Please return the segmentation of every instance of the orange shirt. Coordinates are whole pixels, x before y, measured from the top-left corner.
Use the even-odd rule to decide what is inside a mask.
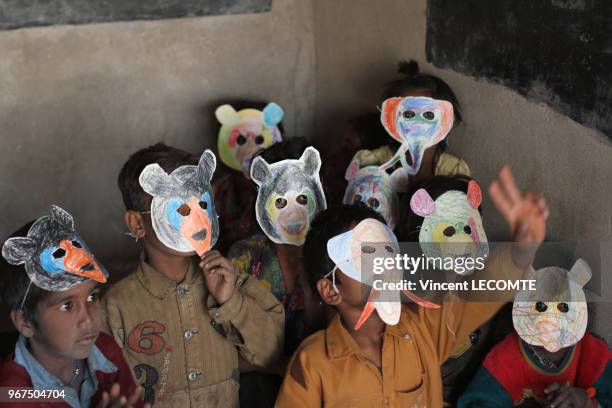
[[[502,306],[504,302],[467,302],[455,299],[443,303],[440,309],[427,309],[409,305],[403,305],[401,320],[397,326],[386,326],[382,349],[382,366],[381,370],[368,360],[358,345],[341,323],[338,314],[326,330],[319,331],[305,340],[294,355],[289,367],[300,362],[306,388],[297,382],[291,374],[287,374],[275,405],[280,408],[321,407],[365,408],[388,407],[443,407],[440,366],[452,352],[456,342],[461,341],[471,332],[491,317]],[[502,275],[522,276],[523,270],[514,267],[508,250],[499,252],[488,264],[486,269],[498,270],[505,265]]]

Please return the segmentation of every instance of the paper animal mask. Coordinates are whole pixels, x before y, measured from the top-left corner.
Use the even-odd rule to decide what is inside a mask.
[[[216,157],[210,150],[206,150],[202,155],[197,166],[191,165],[180,166],[168,175],[157,163],[146,166],[139,177],[139,181],[144,191],[153,196],[151,207],[151,215],[153,227],[158,238],[164,245],[177,251],[186,253],[195,251],[200,256],[207,251],[216,243],[219,231],[218,218],[214,208],[211,186],[210,182],[216,166]]]
[[[282,140],[281,133],[277,126],[281,121],[284,115],[283,110],[276,103],[270,103],[261,111],[254,109],[246,109],[236,112],[232,106],[225,104],[216,109],[215,115],[221,126],[218,137],[218,151],[222,162],[232,169],[242,171],[248,178],[251,161],[256,152]]]
[[[251,179],[259,186],[256,204],[256,217],[261,228],[272,241],[280,244],[284,243],[299,246],[303,244],[312,219],[320,211],[326,209],[326,201],[319,177],[321,162],[319,153],[314,147],[308,147],[303,153],[299,160],[287,159],[270,165],[261,157],[255,157],[251,169]]]
[[[588,319],[587,305],[583,287],[591,279],[591,270],[587,262],[582,259],[578,259],[573,266],[570,271],[557,267],[546,267],[533,272],[532,278],[537,280],[536,285],[536,291],[522,291],[517,294],[514,301],[512,313],[514,327],[520,337],[529,344],[542,347],[551,352],[555,352],[563,348],[571,346],[581,340],[585,333]]]
[[[394,97],[384,101],[382,106],[381,117],[382,124],[390,135],[402,144],[392,159],[383,165],[384,169],[391,168],[399,161],[406,172],[411,175],[417,174],[420,168],[424,152],[428,148],[435,145],[444,139],[452,128],[454,119],[453,107],[451,103],[426,97]],[[408,164],[405,156],[406,152],[410,152],[412,163]]]
[[[471,180],[468,184],[467,196],[463,191],[452,190],[445,192],[434,201],[425,189],[418,189],[411,198],[410,207],[414,213],[424,218],[419,235],[419,241],[424,254],[429,257],[469,257],[474,258],[488,256],[488,241],[484,229],[481,216],[478,210],[482,200],[482,192],[477,182]],[[466,270],[462,275],[469,275],[473,270]]]
[[[375,219],[365,219],[351,230],[334,237],[327,242],[327,251],[330,258],[339,269],[347,276],[371,287],[373,279],[382,279],[384,283],[401,282],[403,275],[403,271],[399,269],[386,269],[382,272],[383,276],[375,278],[375,272],[361,271],[362,264],[371,265],[374,257],[393,257],[400,253],[397,239],[388,226]],[[355,327],[357,331],[372,313],[375,309],[385,324],[394,325],[398,323],[401,315],[401,295],[399,291],[385,291],[385,295],[382,299],[379,291],[372,289],[367,303]],[[407,297],[423,307],[438,308],[439,306],[421,299],[409,291],[402,291]],[[370,257],[369,262],[361,257]]]
[[[32,283],[41,288],[48,291],[64,291],[89,279],[102,283],[106,282],[108,274],[97,261],[84,242],[75,231],[73,218],[69,213],[57,206],[51,204],[50,209],[51,215],[44,216],[35,221],[29,230],[26,237],[14,237],[7,240],[2,248],[2,254],[9,264],[18,265],[23,264]]]
[[[362,202],[381,214],[385,220],[390,229],[394,229],[399,216],[399,203],[398,192],[405,191],[406,184],[404,180],[400,180],[393,175],[389,176],[386,172],[377,166],[367,166],[359,169],[359,161],[353,160],[350,164],[345,174],[345,179],[349,182],[344,195],[343,204],[352,204],[358,202]]]

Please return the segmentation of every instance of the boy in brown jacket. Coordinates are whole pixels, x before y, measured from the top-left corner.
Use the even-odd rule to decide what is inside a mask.
[[[217,251],[209,250],[217,239],[218,225],[211,194],[210,179],[217,163],[211,151],[205,151],[196,167],[191,154],[159,143],[132,155],[121,170],[118,181],[126,206],[125,221],[131,234],[144,242],[144,252],[135,271],[112,287],[105,296],[104,300],[108,329],[122,347],[127,360],[144,390],[146,402],[160,406],[238,407],[239,370],[238,363],[240,356],[253,365],[268,366],[282,353],[284,314],[282,306],[271,293],[255,279],[237,275],[230,262]]]
[[[386,312],[373,313],[364,321],[362,312],[367,305],[362,296],[364,285],[354,278],[344,263],[331,260],[329,253],[329,242],[349,231],[356,231],[365,222],[371,231],[379,227],[383,232],[370,234],[360,232],[361,236],[372,235],[379,239],[366,241],[380,243],[385,230],[380,216],[368,208],[356,206],[343,206],[320,213],[311,226],[304,248],[305,267],[324,302],[335,307],[338,313],[327,328],[307,338],[293,356],[277,401],[277,407],[443,407],[440,366],[452,351],[456,339],[462,339],[489,318],[502,306],[504,302],[468,302],[457,299],[443,303],[439,308],[426,308],[414,305],[402,305],[397,317],[399,321],[394,325],[386,325],[382,318]],[[514,241],[523,244],[505,248],[491,255],[481,277],[520,278],[531,263],[538,243],[543,242],[548,209],[545,201],[534,193],[521,194],[514,182],[511,172],[506,167],[500,174],[500,182],[494,182],[491,188],[491,197],[509,225]],[[357,244],[351,247],[355,252],[361,247],[361,253],[372,253],[375,247]],[[392,251],[391,245],[384,248]],[[432,307],[427,302],[419,303]]]

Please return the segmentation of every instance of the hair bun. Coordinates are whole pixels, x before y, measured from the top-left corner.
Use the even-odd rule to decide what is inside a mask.
[[[415,76],[419,73],[419,67],[418,63],[414,60],[405,61],[404,59],[404,61],[400,61],[398,65],[398,72],[408,77],[409,78],[411,78]]]

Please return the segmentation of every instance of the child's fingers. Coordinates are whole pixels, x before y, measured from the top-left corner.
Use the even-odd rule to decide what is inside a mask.
[[[556,391],[560,388],[560,384],[556,383],[552,383],[545,388],[544,391],[545,394],[549,394]]]
[[[489,188],[489,194],[496,207],[503,217],[508,220],[510,216],[512,210],[512,206],[502,190],[498,181],[493,181]]]
[[[205,271],[208,270],[220,267],[221,266],[225,265],[225,258],[224,258],[220,256],[219,257],[215,257],[201,262],[201,266]]]
[[[515,181],[514,177],[510,168],[511,167],[507,165],[502,168],[499,174],[499,179],[501,183],[503,188],[507,195],[512,205],[515,205],[521,201],[522,196],[520,191]]]
[[[98,405],[98,408],[107,408],[109,404],[110,398],[108,392],[104,391],[102,394],[101,399]]]
[[[221,256],[221,254],[216,250],[212,250],[205,253],[201,256],[201,261],[205,262],[216,257]]]
[[[120,394],[120,386],[118,383],[114,383],[112,387],[111,386],[110,397],[111,401],[117,400],[119,398]]]
[[[131,407],[133,405],[140,399],[142,392],[142,387],[138,386],[134,391],[128,400],[127,404]]]

